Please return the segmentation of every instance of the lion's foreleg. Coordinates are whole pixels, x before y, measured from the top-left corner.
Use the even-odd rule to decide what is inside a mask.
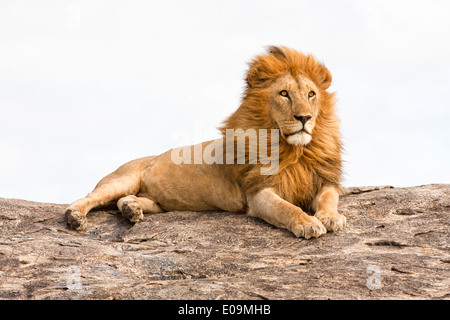
[[[318,218],[327,229],[329,231],[336,231],[340,230],[344,228],[346,224],[346,217],[338,213],[339,194],[335,187],[329,186],[325,186],[319,193],[314,201],[313,208],[316,212],[314,216]]]
[[[326,233],[326,229],[318,219],[307,214],[300,208],[284,200],[275,193],[273,189],[266,188],[253,195],[248,197],[248,215],[254,217],[258,217],[275,226],[287,229],[294,233],[298,237],[303,237],[307,239],[314,237],[318,237]]]

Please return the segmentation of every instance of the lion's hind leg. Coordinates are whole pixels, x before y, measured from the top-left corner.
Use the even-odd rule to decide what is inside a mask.
[[[107,176],[101,180],[94,190],[85,197],[70,204],[66,211],[67,222],[68,226],[76,230],[85,230],[87,223],[86,215],[94,208],[110,204],[127,195],[139,193],[140,180],[134,175],[118,175],[116,172]]]
[[[164,212],[157,203],[145,197],[138,197],[133,195],[129,195],[118,200],[117,206],[124,216],[132,222],[137,222],[143,220],[143,213],[155,213]]]

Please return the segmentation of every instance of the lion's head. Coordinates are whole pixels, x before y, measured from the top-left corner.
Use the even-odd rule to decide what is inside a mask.
[[[254,168],[242,166],[236,168],[245,179],[244,184],[246,189],[257,191],[264,183],[286,189],[278,191],[288,199],[290,194],[299,188],[294,182],[300,184],[304,190],[315,190],[326,183],[338,186],[341,176],[341,143],[338,122],[335,112],[335,105],[334,94],[327,91],[331,84],[332,76],[328,69],[313,57],[285,47],[272,47],[268,47],[267,54],[256,56],[249,64],[249,68],[246,78],[246,87],[240,107],[226,119],[220,130],[225,135],[226,129],[280,129],[280,167],[278,172],[275,176],[262,178]],[[300,157],[302,160],[298,166]]]
[[[295,76],[290,73],[286,74],[274,80],[272,84],[267,89],[268,103],[271,116],[276,124],[279,128],[282,136],[289,143],[295,145],[307,145],[311,140],[315,123],[319,108],[319,90],[315,83],[302,74]]]
[[[270,128],[279,128],[282,136],[287,142],[293,145],[307,145],[312,139],[314,128],[321,104],[326,99],[325,90],[330,86],[332,78],[328,69],[317,61],[311,56],[302,54],[294,50],[282,47],[269,47],[267,55],[258,56],[252,61],[246,78],[247,88],[244,100],[256,97],[265,102],[259,106],[266,108],[266,116],[271,119]]]

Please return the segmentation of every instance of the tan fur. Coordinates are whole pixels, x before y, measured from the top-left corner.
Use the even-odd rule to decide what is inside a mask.
[[[118,201],[118,209],[133,222],[141,221],[144,213],[178,210],[202,211],[207,210],[223,210],[233,212],[245,212],[249,215],[263,219],[269,223],[292,231],[296,236],[306,238],[317,237],[329,231],[341,230],[347,221],[337,212],[341,175],[341,143],[333,93],[326,92],[331,82],[331,73],[312,57],[284,47],[270,47],[265,55],[258,56],[250,63],[246,81],[247,85],[240,107],[226,120],[220,129],[224,137],[223,146],[227,129],[279,129],[279,167],[274,175],[261,175],[262,163],[250,164],[251,151],[246,145],[245,164],[201,163],[194,159],[194,149],[210,148],[221,140],[206,142],[200,145],[188,147],[185,151],[191,151],[191,164],[175,164],[172,160],[170,151],[156,157],[149,157],[131,161],[103,179],[87,197],[74,202],[67,209],[68,224],[75,229],[83,229],[86,225],[86,215],[93,208]],[[275,153],[269,141],[267,146],[270,152]],[[316,212],[313,217],[305,212]],[[310,119],[303,123],[305,116]]]

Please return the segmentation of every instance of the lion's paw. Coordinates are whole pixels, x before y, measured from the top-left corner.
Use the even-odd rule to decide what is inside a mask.
[[[312,237],[317,238],[326,233],[327,231],[323,224],[316,218],[305,214],[298,219],[294,225],[291,230],[297,237],[304,237],[305,239],[309,239]]]
[[[67,220],[67,225],[71,228],[79,231],[84,230],[85,230],[87,224],[87,220],[86,216],[79,211],[71,209],[67,209],[65,213]]]
[[[118,206],[119,210],[121,211],[123,216],[124,216],[132,222],[134,223],[143,220],[144,216],[143,215],[143,211],[139,204],[136,200],[127,197],[120,200],[119,199]]]
[[[346,225],[346,218],[345,216],[340,214],[336,211],[331,211],[319,210],[314,216],[325,226],[328,231],[332,231],[333,232],[343,229]]]

